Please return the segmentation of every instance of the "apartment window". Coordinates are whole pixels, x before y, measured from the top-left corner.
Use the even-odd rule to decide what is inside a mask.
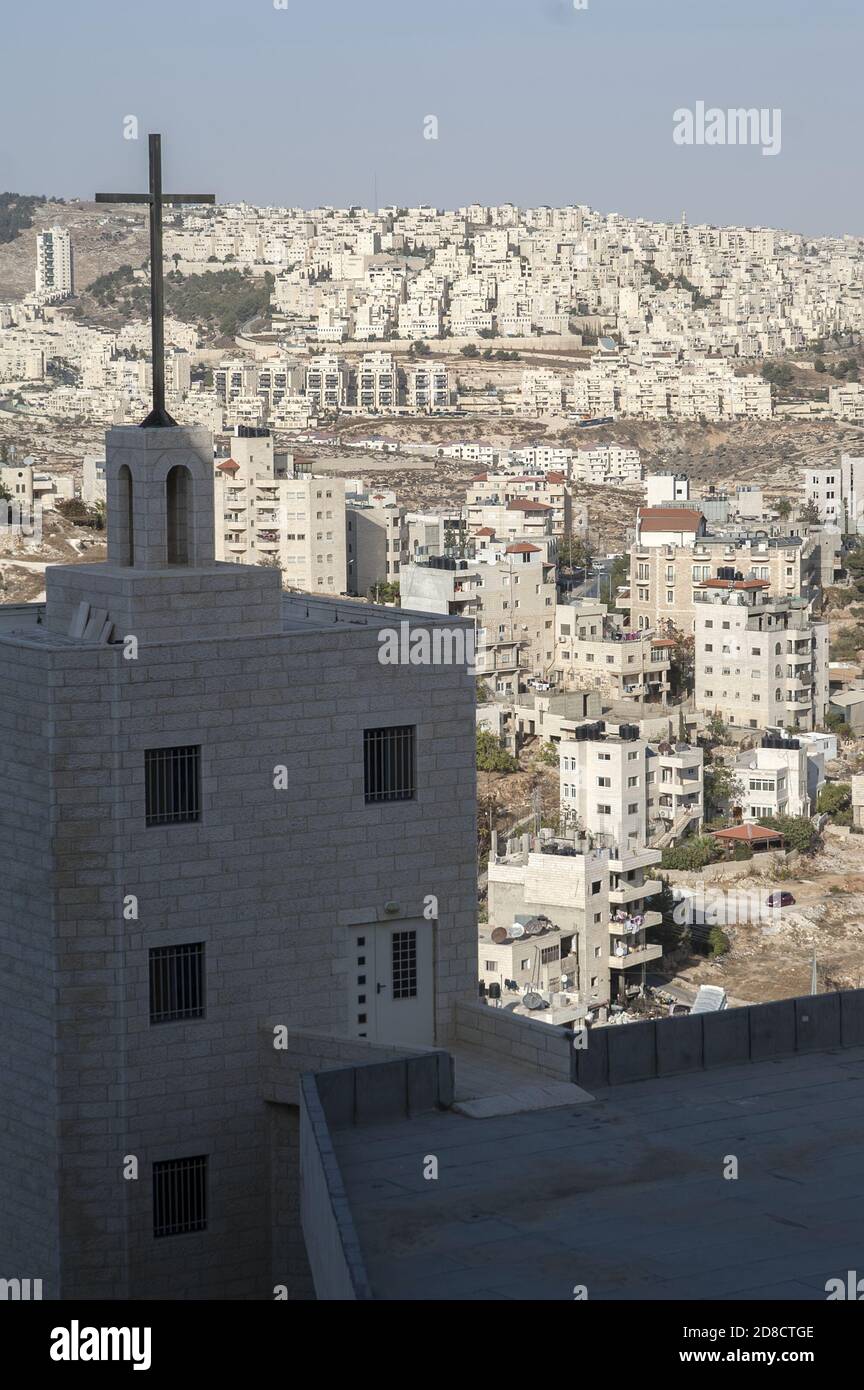
[[[704,643],[704,652],[713,652],[713,643]]]
[[[602,880],[592,882],[591,887],[591,892],[593,896],[599,894],[602,888]]]
[[[599,924],[602,919],[602,913],[594,913],[594,923]]]
[[[498,966],[497,962],[491,961],[485,961],[485,968],[486,972],[497,973],[498,970]]]
[[[557,946],[546,948],[541,950],[541,964],[549,964],[559,959],[559,950]]]
[[[364,780],[365,800],[367,804],[414,799],[416,793],[415,778],[415,726],[396,726],[364,730]]]
[[[207,1229],[207,1155],[153,1163],[153,1228],[155,1237],[185,1234]]]
[[[628,754],[628,761],[632,761],[637,759],[638,755],[637,751],[629,751]]]
[[[638,776],[633,776],[628,778],[628,787],[637,787],[639,782]]]
[[[149,951],[149,987],[151,1024],[204,1017],[204,943],[156,948]]]
[[[628,815],[636,815],[638,812],[638,803],[632,803],[628,805]]]
[[[603,787],[611,787],[611,778],[609,777],[601,776],[597,778],[598,786]]]
[[[200,821],[200,745],[188,746],[145,750],[145,818],[147,827]]]
[[[529,970],[531,963],[530,959],[523,959],[520,963],[520,969],[523,971]]]
[[[705,628],[709,629],[713,628],[713,620],[706,620],[704,624]]]
[[[595,945],[594,950],[594,958],[596,959],[600,958],[601,954],[601,947]]]
[[[417,931],[412,929],[393,933],[392,941],[392,969],[393,987],[392,994],[394,999],[417,998]]]

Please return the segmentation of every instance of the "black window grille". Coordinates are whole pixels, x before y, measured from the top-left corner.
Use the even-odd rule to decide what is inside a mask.
[[[393,999],[399,999],[417,997],[417,934],[414,929],[392,933],[392,953]]]
[[[155,1163],[153,1167],[153,1221],[155,1237],[183,1234],[205,1230],[207,1226],[207,1156],[194,1157]]]
[[[416,792],[415,765],[415,726],[396,726],[384,728],[368,729],[364,731],[364,779],[366,804],[413,799]]]
[[[150,1024],[204,1017],[204,942],[150,949],[149,957]]]
[[[145,749],[146,826],[156,826],[200,821],[200,746]]]

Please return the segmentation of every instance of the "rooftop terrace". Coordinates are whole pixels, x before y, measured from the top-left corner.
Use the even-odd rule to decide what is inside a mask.
[[[573,1300],[575,1286],[585,1285],[590,1300],[825,1300],[825,1281],[860,1267],[864,1217],[864,1046],[859,1045],[626,1083],[593,1091],[594,1101],[479,1120],[449,1110],[428,1112],[416,1118],[335,1130],[333,1140],[373,1298],[423,1300]],[[428,1154],[438,1159],[438,1179],[423,1178]],[[730,1155],[738,1160],[738,1179],[723,1178]]]

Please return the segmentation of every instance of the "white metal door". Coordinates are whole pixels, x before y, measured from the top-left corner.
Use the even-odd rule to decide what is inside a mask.
[[[430,1045],[434,1042],[433,947],[433,923],[422,919],[374,924],[355,929],[352,967],[350,979],[352,1032],[373,1042]]]

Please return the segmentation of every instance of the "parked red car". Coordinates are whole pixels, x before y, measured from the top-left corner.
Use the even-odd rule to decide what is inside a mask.
[[[795,904],[795,899],[791,892],[785,891],[775,891],[768,896],[767,901],[767,906],[772,907],[787,907]]]

